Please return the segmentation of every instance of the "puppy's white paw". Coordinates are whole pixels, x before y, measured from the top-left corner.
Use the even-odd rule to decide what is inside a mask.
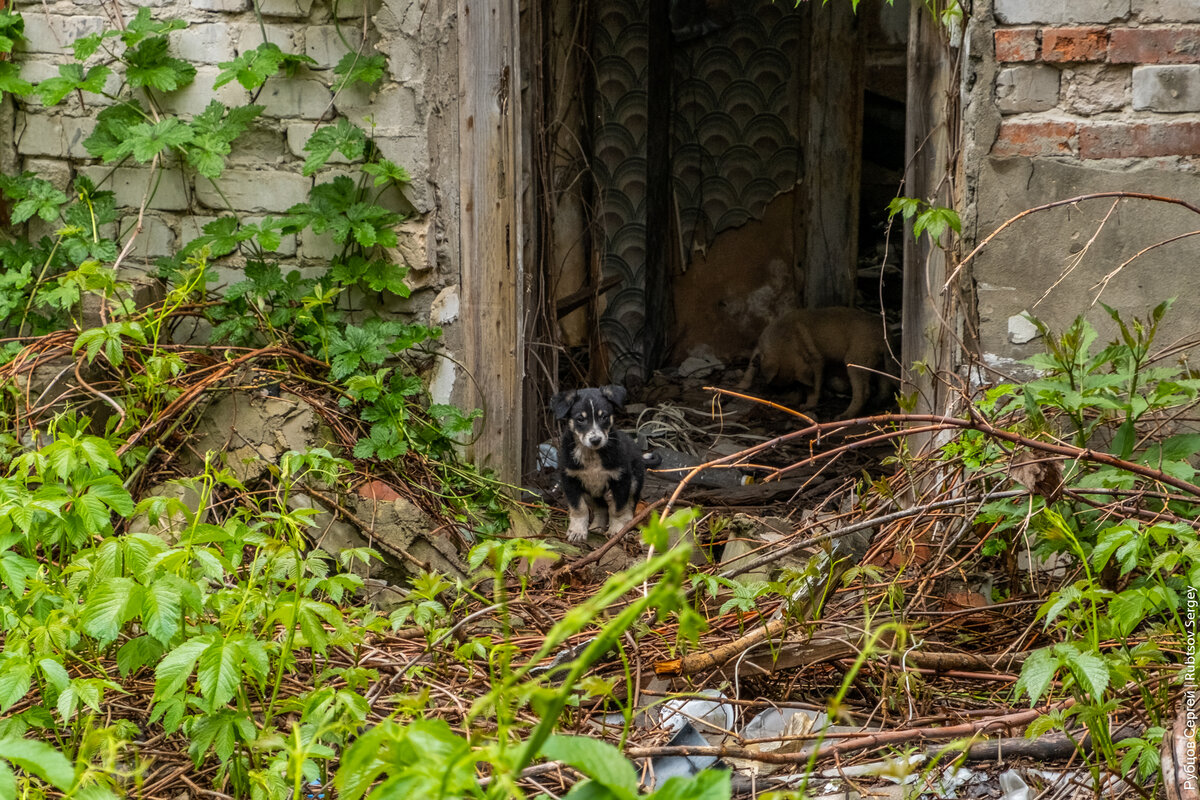
[[[572,519],[568,529],[567,536],[568,541],[572,543],[579,543],[586,540],[588,532],[587,519]]]
[[[620,533],[632,519],[630,515],[629,517],[616,517],[612,519],[608,529],[608,535],[613,536]]]

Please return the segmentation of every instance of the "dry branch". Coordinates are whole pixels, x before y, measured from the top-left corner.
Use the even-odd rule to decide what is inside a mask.
[[[1074,704],[1073,699],[1048,707],[1030,709],[953,726],[916,728],[876,732],[869,732],[822,746],[814,752],[810,749],[799,752],[762,751],[734,745],[631,747],[624,752],[631,758],[647,758],[665,756],[702,756],[739,759],[775,764],[799,765],[856,752],[930,741],[938,741],[979,736],[998,731],[1010,732],[1023,727],[1050,711],[1065,709]]]

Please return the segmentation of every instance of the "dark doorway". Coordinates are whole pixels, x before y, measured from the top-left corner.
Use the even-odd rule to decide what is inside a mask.
[[[772,317],[792,306],[851,305],[900,313],[899,246],[885,247],[886,204],[899,188],[903,171],[908,3],[864,0],[853,15],[847,4],[758,0],[676,0],[668,4],[639,0],[543,1],[536,11],[539,45],[531,85],[538,234],[533,238],[538,283],[531,336],[532,363],[549,386],[617,381],[636,389],[656,371],[699,357],[733,369],[743,366],[760,331]]]

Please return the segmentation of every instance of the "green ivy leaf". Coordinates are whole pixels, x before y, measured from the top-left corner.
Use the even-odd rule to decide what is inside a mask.
[[[236,712],[226,709],[214,714],[196,717],[190,724],[188,731],[191,741],[188,749],[195,765],[199,767],[210,747],[222,763],[227,762],[232,755],[237,743],[238,731]]]
[[[339,796],[348,800],[359,800],[386,768],[387,764],[381,757],[398,737],[399,726],[391,720],[386,721],[371,728],[349,745],[339,763],[339,768],[334,780]]]
[[[389,354],[384,338],[375,333],[353,325],[347,325],[344,331],[335,334],[330,341],[331,367],[331,377],[339,381],[364,367],[371,367],[381,365]]]
[[[191,674],[201,653],[205,652],[216,637],[212,633],[192,638],[184,642],[164,656],[156,668],[155,673],[156,679],[154,697],[156,701],[169,699],[183,688]]]
[[[53,658],[43,658],[37,663],[48,685],[61,692],[69,686],[70,682],[70,677],[66,670],[60,662]]]
[[[386,328],[390,342],[389,349],[394,353],[400,353],[408,350],[426,341],[441,338],[442,332],[441,328],[427,326],[417,323],[408,324],[400,323],[393,323]]]
[[[142,616],[143,624],[147,633],[162,644],[166,646],[181,629],[183,613],[181,597],[173,584],[167,581],[159,580],[147,587],[143,590]]]
[[[363,247],[379,246],[392,247],[398,242],[394,228],[404,217],[374,204],[359,201],[355,182],[346,176],[338,176],[332,182],[316,185],[310,194],[309,202],[295,205],[288,212],[287,229],[297,231],[310,226],[315,234],[329,231],[336,243],[345,244],[351,237]]]
[[[405,282],[408,272],[408,267],[380,259],[369,260],[358,255],[353,255],[345,259],[337,259],[333,262],[331,277],[340,285],[361,285],[374,292],[389,292],[400,297],[409,297],[412,292]]]
[[[116,658],[118,669],[122,677],[126,677],[147,665],[158,661],[164,653],[164,647],[149,635],[132,638],[125,642],[117,651]]]
[[[0,661],[0,713],[4,712],[27,695],[32,684],[33,666],[26,656],[12,656]]]
[[[24,39],[24,17],[10,5],[0,10],[0,53],[11,53],[16,43]]]
[[[474,409],[470,414],[466,414],[458,407],[450,405],[435,404],[430,406],[429,415],[438,420],[440,424],[440,433],[447,438],[456,439],[461,436],[470,436],[473,431],[473,421],[482,417],[482,410]]]
[[[887,208],[889,219],[899,213],[906,220],[911,219],[919,212],[924,203],[919,198],[909,197],[895,197],[889,203]]]
[[[338,76],[333,85],[333,90],[337,92],[354,83],[363,83],[369,85],[376,83],[383,77],[386,65],[386,58],[381,54],[366,56],[355,52],[351,52],[344,55],[334,69],[334,74]]]
[[[122,31],[114,31],[112,35],[119,35],[122,39],[127,48],[134,48],[152,37],[160,38],[166,42],[164,34],[187,28],[187,23],[179,19],[167,19],[163,20],[155,19],[149,7],[144,6],[139,8],[133,19],[126,23]]]
[[[1081,652],[1072,646],[1064,644],[1060,644],[1055,647],[1080,686],[1090,697],[1093,702],[1099,702],[1109,683],[1110,675],[1107,663],[1098,655],[1094,653]]]
[[[14,599],[20,599],[25,593],[28,580],[37,574],[38,562],[14,552],[8,551],[0,555],[0,579],[11,594]]]
[[[61,208],[67,201],[67,195],[56,188],[48,181],[38,178],[31,178],[15,193],[5,192],[18,200],[12,211],[11,222],[18,225],[36,215],[45,221],[51,222],[57,219]]]
[[[105,83],[111,71],[107,65],[97,65],[84,73],[83,65],[78,63],[69,63],[58,66],[59,76],[41,81],[36,88],[36,93],[45,106],[54,106],[63,100],[69,93],[78,90],[99,94],[103,92]]]
[[[324,165],[336,150],[352,162],[363,157],[366,150],[367,141],[365,133],[347,119],[341,117],[336,124],[320,128],[310,136],[303,149],[308,155],[303,168],[303,174],[309,177]]]
[[[73,53],[76,61],[80,62],[84,62],[91,58],[98,50],[104,40],[115,37],[119,35],[119,31],[111,30],[101,33],[97,33],[82,37],[76,39],[72,44]]]
[[[193,135],[191,128],[176,117],[167,117],[155,123],[140,123],[132,127],[122,149],[131,154],[141,164],[149,161],[166,149],[180,146],[192,141]]]
[[[33,85],[20,77],[20,65],[10,61],[0,62],[0,91],[20,96],[28,95],[34,91]]]
[[[940,245],[942,236],[948,228],[952,229],[956,232],[961,233],[961,222],[959,216],[953,209],[944,207],[930,207],[918,215],[913,227],[914,236],[919,237],[923,231],[927,231],[934,242]]]
[[[1023,691],[1029,698],[1031,707],[1036,704],[1046,692],[1054,678],[1056,672],[1060,662],[1049,648],[1044,648],[1033,652],[1024,661],[1019,678],[1014,687],[1015,692],[1019,696]]]
[[[228,704],[235,694],[241,680],[240,663],[242,659],[242,649],[238,640],[215,636],[200,656],[197,677],[197,685],[201,694],[208,702],[208,706],[210,713]]]
[[[243,225],[244,230],[246,230],[264,251],[271,252],[278,251],[282,244],[281,230],[286,226],[284,221],[268,216],[256,223]]]
[[[190,84],[195,79],[196,69],[188,62],[168,55],[168,40],[162,36],[155,36],[144,40],[126,53],[126,79],[133,88],[151,88],[166,92],[174,91]]]
[[[685,778],[680,776],[670,778],[650,796],[654,800],[729,800],[732,792],[731,783],[731,773],[724,770],[715,769],[703,771],[695,776]]]
[[[240,228],[238,218],[231,216],[219,218],[203,225],[203,235],[189,241],[181,251],[185,254],[190,254],[207,247],[210,258],[219,258],[236,250],[241,243],[249,238],[250,234],[244,234]],[[237,292],[232,297],[227,294],[227,299],[235,299],[242,294]],[[243,284],[247,287],[251,284],[240,281],[237,287]]]
[[[90,155],[100,158],[106,163],[118,160],[128,155],[125,143],[133,127],[144,122],[149,116],[136,101],[131,101],[103,109],[97,116],[97,124],[91,136],[84,140],[83,145]]]
[[[551,760],[561,761],[577,769],[608,790],[619,800],[633,800],[638,792],[638,782],[636,770],[619,749],[605,741],[583,736],[551,735],[542,747],[542,755]]]
[[[398,458],[407,452],[407,443],[399,432],[391,424],[379,423],[372,426],[369,436],[357,442],[354,449],[354,455],[358,458],[377,458],[383,460],[392,460]]]
[[[109,578],[92,589],[80,615],[82,629],[91,637],[104,644],[114,641],[119,634],[123,625],[133,616],[140,601],[140,587],[131,579],[126,577]]]
[[[219,63],[221,70],[213,86],[214,90],[236,79],[245,89],[253,90],[261,86],[283,68],[290,73],[301,65],[315,66],[317,62],[310,57],[284,53],[275,43],[265,42],[252,50],[244,52],[233,61]]]
[[[202,113],[194,117],[191,124],[193,136],[185,148],[188,162],[203,176],[214,179],[220,175],[225,166],[225,159],[231,151],[233,141],[244,132],[251,122],[261,114],[263,106],[251,105],[228,108],[214,99]]]
[[[144,344],[146,343],[145,333],[140,323],[123,320],[107,324],[103,327],[87,329],[78,335],[72,351],[76,352],[81,348],[86,348],[87,359],[90,364],[102,349],[110,365],[119,366],[124,362],[124,345],[121,337],[127,337]]]
[[[75,780],[74,766],[62,753],[46,743],[20,738],[0,739],[0,758],[42,779],[60,790],[66,791],[71,788]]]
[[[374,177],[374,185],[377,187],[389,182],[393,182],[399,185],[405,185],[411,182],[411,177],[407,170],[386,159],[381,160],[363,165],[362,171]]]

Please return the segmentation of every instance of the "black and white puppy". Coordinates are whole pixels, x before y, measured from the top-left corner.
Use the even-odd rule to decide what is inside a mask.
[[[585,540],[589,527],[589,512],[594,510],[594,527],[602,529],[607,525],[609,536],[620,532],[631,520],[643,486],[647,466],[655,466],[651,459],[642,455],[634,441],[615,426],[614,415],[622,410],[627,391],[621,386],[610,385],[560,392],[551,399],[551,407],[556,419],[563,422],[559,454],[560,478],[570,512],[568,540],[576,543]]]

